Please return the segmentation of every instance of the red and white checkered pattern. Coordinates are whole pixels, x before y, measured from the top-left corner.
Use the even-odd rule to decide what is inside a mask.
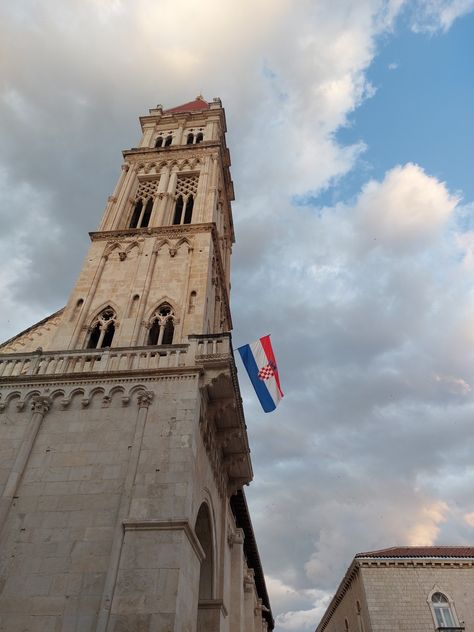
[[[267,380],[273,377],[274,375],[274,369],[271,363],[268,363],[268,364],[261,368],[258,373],[258,378],[261,380]]]

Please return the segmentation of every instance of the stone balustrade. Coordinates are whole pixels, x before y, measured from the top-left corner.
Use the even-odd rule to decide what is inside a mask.
[[[117,348],[53,351],[44,352],[40,350],[32,353],[20,353],[0,354],[0,379],[41,375],[58,375],[84,373],[119,372],[187,367],[194,366],[204,359],[222,358],[230,354],[230,336],[225,334],[207,335],[190,336],[190,343],[186,344]]]

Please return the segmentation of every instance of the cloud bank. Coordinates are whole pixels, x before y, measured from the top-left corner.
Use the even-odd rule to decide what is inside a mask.
[[[6,339],[64,304],[87,248],[87,231],[94,229],[119,174],[120,150],[137,144],[137,116],[160,101],[169,108],[199,94],[221,97],[226,108],[237,198],[234,208],[237,243],[234,250],[232,302],[235,346],[271,331],[286,395],[278,412],[266,417],[258,409],[242,370],[241,377],[256,480],[247,492],[279,630],[313,630],[354,553],[396,544],[462,543],[472,541],[474,525],[472,501],[473,336],[473,286],[474,234],[467,219],[472,209],[455,190],[416,164],[394,164],[380,180],[368,180],[353,198],[333,206],[317,205],[317,195],[358,167],[366,149],[363,141],[344,146],[335,134],[375,89],[366,78],[381,36],[389,37],[403,13],[415,32],[441,33],[474,7],[469,0],[344,0],[328,2],[277,0],[231,2],[89,0],[78,3],[22,1],[0,8],[0,128],[0,238],[4,263],[0,275],[4,308],[0,314],[1,337]]]

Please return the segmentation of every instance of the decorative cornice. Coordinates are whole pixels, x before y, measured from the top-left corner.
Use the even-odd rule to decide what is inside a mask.
[[[147,369],[138,369],[130,371],[109,371],[102,373],[97,372],[71,373],[74,377],[73,383],[82,383],[89,380],[96,381],[107,381],[109,377],[114,378],[120,378],[120,381],[131,380],[135,381],[144,377],[150,376],[158,378],[169,377],[189,377],[185,374],[200,374],[205,368],[201,365],[197,365],[192,367],[170,367]],[[69,382],[69,380],[63,378],[59,378],[59,374],[42,374],[38,375],[23,375],[0,377],[0,386],[6,385],[10,383],[18,385],[31,383],[37,385],[40,383],[47,385],[52,382],[57,383]]]
[[[144,155],[155,155],[161,158],[165,155],[171,159],[172,159],[177,155],[184,153],[189,153],[191,149],[194,156],[204,155],[208,154],[210,149],[217,149],[223,154],[223,148],[219,140],[214,141],[203,141],[199,144],[199,148],[195,145],[172,145],[165,147],[158,148],[152,147],[137,147],[122,151],[123,157],[127,159],[128,162],[132,163],[137,161]]]
[[[96,241],[109,240],[112,238],[121,238],[133,236],[143,236],[141,237],[154,236],[179,237],[191,234],[216,231],[215,223],[209,223],[163,226],[140,228],[134,228],[106,231],[93,231],[89,233],[91,241]]]

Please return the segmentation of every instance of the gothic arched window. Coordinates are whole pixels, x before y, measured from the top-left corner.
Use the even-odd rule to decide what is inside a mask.
[[[87,348],[99,348],[110,347],[113,339],[116,327],[116,313],[111,307],[107,307],[98,315],[91,328],[87,346]]]
[[[189,195],[188,200],[187,198],[186,206],[183,223],[185,224],[189,224],[191,223],[193,207],[194,203],[194,199],[193,195]]]
[[[132,216],[130,221],[129,228],[134,228],[138,227],[139,222],[143,206],[143,201],[141,198],[136,202]]]
[[[193,144],[194,140],[194,135],[193,133],[189,133],[187,137],[187,139],[186,144],[189,145]]]
[[[163,144],[163,138],[162,136],[158,136],[155,143],[155,148],[161,148]]]
[[[150,221],[154,201],[152,197],[151,197],[146,200],[146,203],[144,207],[144,201],[141,197],[136,202],[130,223],[128,228],[143,228],[148,226]]]
[[[448,628],[455,628],[457,625],[452,605],[446,596],[446,595],[440,592],[435,592],[431,597],[431,603],[433,614],[437,628],[439,629]]]
[[[201,143],[203,140],[203,133],[201,132],[199,132],[196,137],[196,144]]]
[[[150,220],[153,207],[153,199],[149,198],[147,201],[143,215],[141,219],[140,226],[141,228],[148,227]]]
[[[148,339],[148,345],[153,345],[172,344],[174,332],[174,313],[172,307],[167,303],[160,306],[154,313],[151,318]]]
[[[175,207],[173,222],[174,225],[178,225],[181,224],[181,219],[182,215],[183,207],[184,204],[182,195],[179,195],[176,200]]]
[[[166,147],[171,145],[172,141],[172,136],[170,135],[169,134],[166,138],[164,145]]]

